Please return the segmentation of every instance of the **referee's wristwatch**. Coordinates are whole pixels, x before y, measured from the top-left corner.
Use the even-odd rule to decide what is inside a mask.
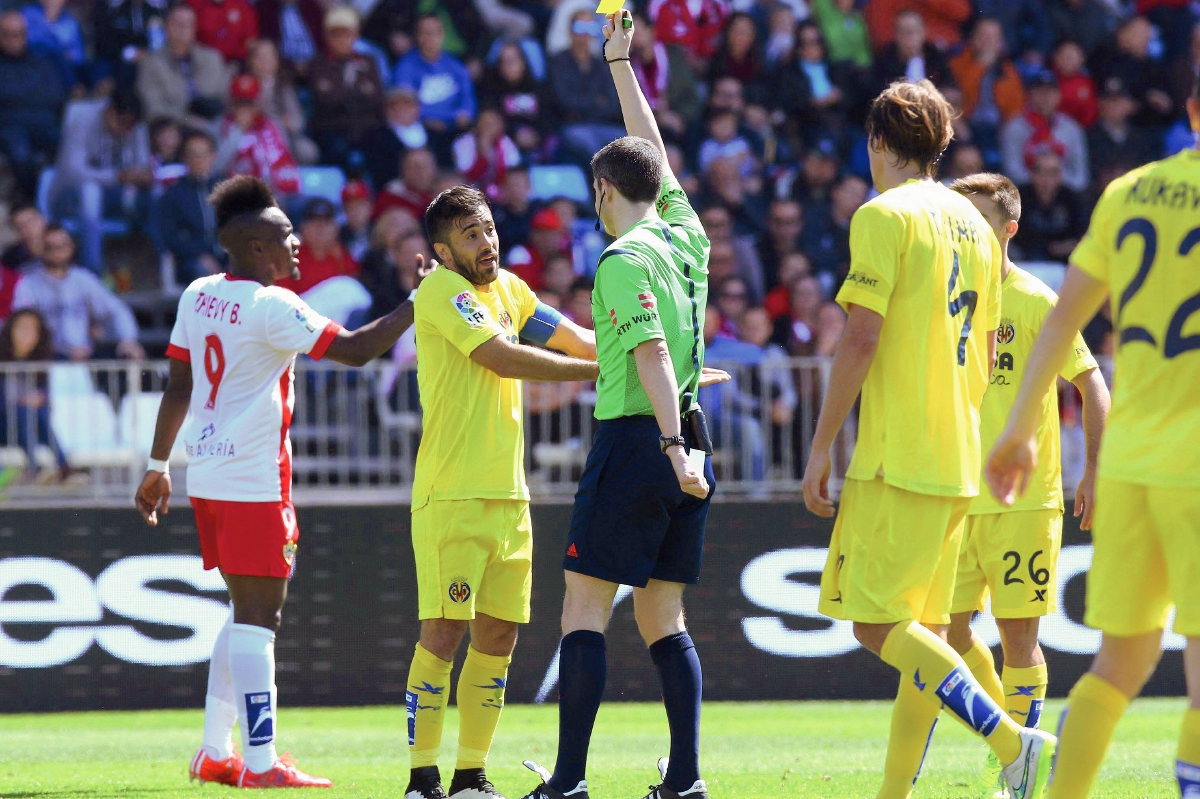
[[[685,438],[681,435],[677,435],[669,437],[660,435],[659,437],[660,449],[665,455],[669,447],[675,446],[686,447]]]

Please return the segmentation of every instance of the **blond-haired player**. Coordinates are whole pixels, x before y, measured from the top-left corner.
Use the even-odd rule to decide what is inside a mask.
[[[1089,671],[1074,687],[1060,723],[1062,742],[1050,796],[1056,799],[1089,795],[1118,721],[1158,664],[1164,628],[1175,606],[1174,630],[1188,638],[1184,662],[1190,699],[1179,741],[1175,771],[1183,797],[1200,795],[1200,400],[1200,149],[1190,148],[1170,158],[1143,166],[1111,182],[1098,203],[1085,236],[1072,254],[1058,304],[1047,318],[1033,351],[1008,424],[988,459],[986,477],[995,496],[1012,505],[1036,472],[1039,455],[1035,439],[1041,395],[1068,353],[1074,335],[1111,296],[1115,341],[1113,405],[1099,459],[1093,561],[1087,583],[1086,624],[1103,632],[1101,647]],[[1186,105],[1192,127],[1200,137],[1200,79]]]
[[[948,638],[984,688],[1013,718],[1028,727],[1038,727],[1048,682],[1047,664],[1038,642],[1039,618],[1055,611],[1057,592],[1056,566],[1061,546],[1063,503],[1057,387],[1050,384],[1041,399],[1037,436],[1039,465],[1024,496],[1011,506],[1002,505],[984,491],[971,502],[959,557]],[[1017,232],[1022,209],[1018,189],[1005,175],[982,172],[955,181],[949,188],[967,197],[989,223],[1002,246],[1002,315],[997,334],[996,364],[979,414],[982,449],[987,452],[1001,433],[1039,330],[1058,296],[1038,278],[1014,265],[1008,255],[1009,242]],[[1090,529],[1093,510],[1096,462],[1110,399],[1097,363],[1078,333],[1058,375],[1074,384],[1082,396],[1087,465],[1075,493],[1074,513],[1084,530]],[[972,614],[984,610],[990,594],[1004,656],[1003,673],[997,675],[990,648],[971,631]],[[992,755],[985,773],[989,783],[995,780],[1000,766]]]
[[[820,611],[826,615],[853,621],[856,640],[901,672],[882,796],[907,796],[915,779],[930,732],[943,705],[984,739],[997,754],[1014,799],[1037,799],[1045,788],[1055,737],[1017,725],[980,685],[956,651],[944,640],[964,520],[980,481],[979,407],[985,390],[1000,317],[1001,245],[977,209],[964,197],[932,180],[934,169],[952,136],[950,105],[929,81],[893,83],[871,103],[866,128],[873,181],[881,194],[858,209],[851,222],[851,265],[837,300],[848,312],[847,326],[838,346],[802,487],[807,508],[821,517],[834,515],[826,487],[831,470],[829,449],[861,390],[860,433],[844,487],[821,585]]]

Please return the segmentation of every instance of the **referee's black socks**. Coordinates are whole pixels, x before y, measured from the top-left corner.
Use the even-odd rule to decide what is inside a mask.
[[[558,754],[554,773],[549,783],[555,789],[564,793],[574,790],[585,777],[588,750],[595,720],[605,687],[607,671],[605,637],[603,633],[589,630],[578,630],[564,636],[560,644],[559,673],[559,714],[560,722]]]
[[[701,665],[692,640],[687,631],[663,637],[649,646],[649,650],[660,677],[663,700],[668,718],[671,740],[668,770],[663,784],[672,791],[682,793],[692,788],[699,778],[699,739],[702,693],[702,674]]]

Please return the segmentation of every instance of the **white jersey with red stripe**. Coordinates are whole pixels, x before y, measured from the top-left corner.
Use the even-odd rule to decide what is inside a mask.
[[[191,364],[193,379],[189,421],[182,430],[188,458],[187,488],[189,497],[244,502],[286,501],[290,499],[291,447],[288,433],[294,405],[293,372],[297,352],[321,359],[341,327],[316,313],[291,290],[224,275],[216,275],[195,280],[181,296],[167,356]]]

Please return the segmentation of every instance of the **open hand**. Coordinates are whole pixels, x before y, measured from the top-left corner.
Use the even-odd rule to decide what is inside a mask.
[[[702,368],[698,383],[699,387],[706,387],[730,381],[732,379],[730,374],[722,370],[705,367]]]
[[[169,501],[171,493],[171,480],[169,474],[148,470],[137,490],[135,497],[135,505],[150,526],[157,526],[158,521],[157,512],[160,507],[165,516],[169,511]]]

